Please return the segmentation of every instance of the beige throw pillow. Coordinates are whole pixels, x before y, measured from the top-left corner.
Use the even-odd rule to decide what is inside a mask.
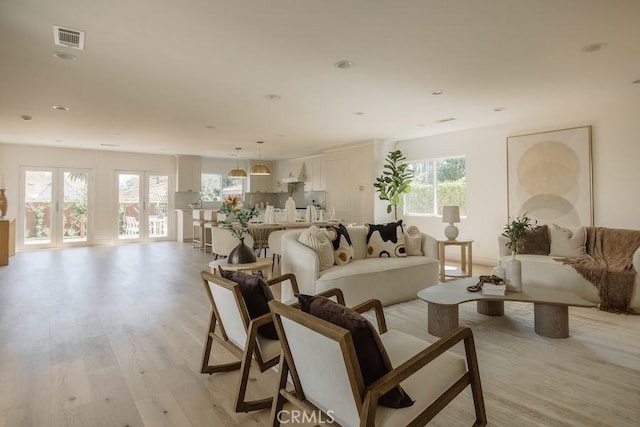
[[[407,228],[404,236],[406,251],[408,256],[423,256],[421,245],[422,245],[422,236],[420,231],[417,227],[412,225]]]
[[[321,271],[331,267],[334,263],[334,257],[332,244],[326,232],[316,226],[311,226],[310,228],[302,232],[298,239],[300,243],[312,249],[318,255],[319,263],[319,270]]]
[[[561,257],[575,258],[586,254],[586,250],[585,246],[586,242],[586,231],[584,227],[566,227],[553,224],[549,227],[550,243],[550,256]]]

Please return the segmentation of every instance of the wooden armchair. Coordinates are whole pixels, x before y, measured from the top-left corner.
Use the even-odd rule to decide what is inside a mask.
[[[277,364],[281,353],[281,348],[279,340],[271,340],[258,334],[258,329],[273,322],[272,313],[267,313],[258,317],[251,319],[244,299],[239,284],[207,271],[202,271],[201,275],[204,287],[211,305],[210,321],[202,356],[201,373],[211,374],[241,369],[241,374],[236,394],[234,410],[238,412],[246,412],[271,407],[273,398],[272,397],[246,402],[245,397],[252,361],[255,361],[259,371],[263,372]],[[209,364],[212,347],[214,339],[238,358],[235,362],[213,365]],[[295,276],[290,273],[267,281],[269,287],[288,280],[297,294],[298,288]],[[339,289],[332,289],[322,294],[328,297],[334,297],[344,306],[344,297]],[[215,333],[217,323],[219,327],[219,333]]]
[[[387,331],[380,303],[368,301],[354,308],[358,312],[376,309],[380,337],[395,368],[365,388],[351,333],[347,330],[314,316],[272,300],[270,306],[283,350],[279,370],[280,377],[277,398],[272,408],[271,419],[274,426],[287,421],[286,412],[282,412],[285,399],[314,417],[315,422],[336,422],[343,426],[407,426],[424,425],[470,384],[473,396],[476,418],[474,425],[481,426],[487,423],[472,331],[468,328],[461,327],[431,345],[419,339],[397,331]],[[378,398],[400,384],[410,397],[416,401],[412,406],[400,409],[394,409],[378,405]],[[466,358],[460,357],[447,350],[460,341],[464,341]],[[293,379],[294,391],[286,391],[288,375]]]

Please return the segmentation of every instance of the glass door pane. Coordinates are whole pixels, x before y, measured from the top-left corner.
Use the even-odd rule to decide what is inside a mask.
[[[168,209],[169,187],[169,176],[165,174],[147,174],[147,191],[146,210],[148,225],[148,238],[159,238],[168,236]]]
[[[54,186],[53,177],[53,172],[49,170],[25,170],[24,173],[24,242],[25,245],[43,245],[50,246],[52,242],[51,229],[52,231],[52,213],[53,191]]]
[[[62,192],[62,236],[63,243],[82,242],[86,242],[88,238],[87,226],[88,222],[88,190],[89,176],[88,172],[80,171],[66,171],[63,173]]]
[[[118,212],[118,238],[124,240],[137,240],[141,238],[140,229],[140,219],[141,209],[140,205],[141,183],[141,175],[138,173],[125,173],[119,172],[117,174],[119,211]]]

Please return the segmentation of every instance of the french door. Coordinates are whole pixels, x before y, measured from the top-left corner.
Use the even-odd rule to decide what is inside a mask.
[[[117,230],[117,238],[121,241],[139,241],[161,239],[166,239],[169,234],[169,217],[168,213],[169,185],[169,174],[163,173],[132,171],[116,171],[116,190],[118,198]]]
[[[21,167],[21,199],[20,214],[22,226],[22,246],[30,248],[46,248],[77,245],[87,245],[91,243],[90,209],[92,197],[91,170],[84,169],[45,168]]]

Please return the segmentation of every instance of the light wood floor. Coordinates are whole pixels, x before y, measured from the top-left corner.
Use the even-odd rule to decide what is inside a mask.
[[[233,372],[210,376],[199,374],[202,345],[208,320],[209,306],[198,274],[212,258],[186,244],[166,242],[18,253],[6,268],[0,266],[0,426],[267,426],[268,410],[238,415],[230,409],[239,373]],[[537,336],[533,331],[532,304],[505,303],[506,317],[493,318],[477,314],[472,303],[461,306],[460,323],[471,325],[475,335],[489,421],[494,426],[640,426],[640,316],[615,315],[592,309],[570,309],[571,338],[558,340]],[[385,308],[389,326],[435,342],[426,332],[427,306],[416,300]],[[470,392],[463,393],[431,423],[438,426],[470,425],[473,418]],[[250,382],[255,397],[273,393],[275,376],[271,371]],[[215,347],[222,361],[229,358]]]

